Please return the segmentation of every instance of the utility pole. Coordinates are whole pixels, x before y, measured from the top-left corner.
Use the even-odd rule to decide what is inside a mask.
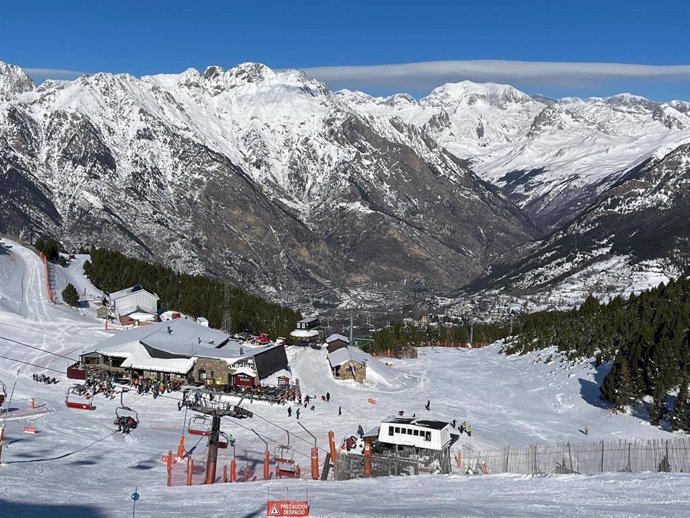
[[[474,341],[473,340],[473,326],[474,324],[472,320],[470,322],[470,346],[473,346]]]
[[[350,310],[350,320],[349,339],[349,345],[352,345],[353,343],[353,319],[352,310]]]

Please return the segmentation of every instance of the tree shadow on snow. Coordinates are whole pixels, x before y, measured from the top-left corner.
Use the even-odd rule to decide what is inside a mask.
[[[600,388],[611,367],[610,363],[600,365],[599,367],[595,367],[594,361],[591,366],[596,370],[594,381],[579,378],[580,388],[580,395],[587,403],[598,408],[607,409],[611,408],[611,405],[600,398]]]
[[[101,511],[91,506],[85,505],[69,504],[59,505],[22,502],[11,502],[0,498],[0,508],[5,516],[20,516],[23,518],[44,518],[48,516],[55,518],[106,518],[106,515]]]

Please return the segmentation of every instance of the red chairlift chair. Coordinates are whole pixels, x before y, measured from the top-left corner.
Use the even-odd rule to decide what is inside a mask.
[[[210,434],[211,424],[209,416],[203,415],[195,415],[190,418],[188,424],[188,433],[192,435],[208,436]]]
[[[94,394],[89,397],[78,394],[77,389],[81,386],[75,385],[67,389],[66,398],[65,400],[67,408],[77,409],[84,410],[95,410],[96,408],[93,404]],[[84,402],[83,399],[87,399],[87,402]],[[78,397],[81,401],[77,400]]]

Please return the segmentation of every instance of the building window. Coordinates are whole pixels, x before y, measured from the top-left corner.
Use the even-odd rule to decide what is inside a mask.
[[[414,429],[416,430],[413,431],[413,435],[415,436],[419,436],[419,430]]]
[[[389,427],[388,431],[389,436],[393,436],[394,432],[394,427],[390,426]]]
[[[412,429],[408,429],[406,430],[407,434],[408,435],[412,435],[413,430]]]
[[[425,436],[425,440],[427,441],[431,441],[431,432],[429,431],[427,431]]]
[[[199,371],[199,380],[203,381],[206,380],[206,371],[202,369],[200,370]]]
[[[395,433],[398,434],[400,433],[400,427],[395,427]]]

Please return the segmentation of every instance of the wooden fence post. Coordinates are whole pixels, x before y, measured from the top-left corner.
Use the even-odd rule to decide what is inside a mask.
[[[193,460],[191,456],[188,456],[187,459],[186,483],[186,485],[190,486],[192,485],[193,469]]]
[[[167,486],[171,486],[172,484],[171,478],[172,472],[172,452],[170,449],[166,460],[167,478]]]
[[[319,480],[319,469],[318,452],[318,448],[315,447],[311,449],[311,474],[313,480]]]
[[[364,449],[364,462],[363,471],[364,477],[371,477],[371,446],[369,442],[365,442]]]

